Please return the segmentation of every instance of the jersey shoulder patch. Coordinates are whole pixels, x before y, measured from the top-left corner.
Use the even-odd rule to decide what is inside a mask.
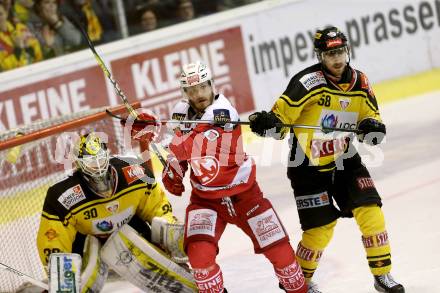
[[[306,73],[299,78],[299,82],[303,85],[306,90],[309,91],[318,86],[323,85],[327,85],[326,78],[325,80],[324,74],[322,71],[318,70],[319,71],[309,72],[311,73]]]
[[[293,76],[289,82],[287,87],[283,93],[281,97],[282,99],[289,98],[285,101],[292,102],[298,102],[302,100],[310,91],[316,88],[326,86],[327,82],[323,73],[321,70],[321,64],[317,63],[302,70]]]
[[[67,210],[69,210],[74,206],[84,200],[86,200],[86,197],[84,192],[80,184],[75,184],[77,185],[72,186],[62,193],[60,197],[58,197],[58,202]]]
[[[66,211],[72,210],[70,209],[81,202],[86,200],[86,195],[82,186],[81,185],[80,173],[77,171],[70,176],[69,176],[63,180],[58,182],[49,188],[47,194],[47,200],[58,206]]]

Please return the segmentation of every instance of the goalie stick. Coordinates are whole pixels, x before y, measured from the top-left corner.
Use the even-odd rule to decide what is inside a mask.
[[[213,120],[172,120],[174,119],[166,120],[146,120],[138,119],[137,121],[141,123],[152,123],[154,122],[163,124],[172,123],[184,123],[207,124],[223,124],[244,125],[250,125],[250,121],[230,121],[221,123],[217,121]],[[360,131],[357,129],[352,129],[333,127],[320,126],[299,124],[291,124],[277,123],[275,127],[281,127],[298,128],[320,130],[326,132],[336,131],[341,132],[348,132],[357,133]],[[112,117],[118,119],[125,121],[126,119],[113,113],[108,109],[106,109],[106,113]]]
[[[45,283],[41,281],[35,279],[13,268],[7,265],[0,262],[0,268],[12,273],[18,276],[24,280],[29,282],[43,289],[48,290],[49,288],[49,286]]]

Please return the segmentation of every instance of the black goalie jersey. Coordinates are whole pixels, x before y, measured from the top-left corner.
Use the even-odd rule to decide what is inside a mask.
[[[113,232],[123,225],[129,222],[135,215],[143,221],[150,223],[155,216],[166,218],[169,222],[174,223],[177,219],[173,216],[171,206],[165,194],[159,185],[155,182],[151,171],[145,168],[133,158],[127,157],[112,157],[110,161],[110,171],[115,178],[115,188],[112,196],[105,198],[99,196],[90,189],[81,174],[77,171],[49,188],[45,199],[37,240],[38,251],[43,264],[47,266],[48,255],[54,252],[72,252],[72,246],[78,233],[85,235],[94,235],[104,240]]]

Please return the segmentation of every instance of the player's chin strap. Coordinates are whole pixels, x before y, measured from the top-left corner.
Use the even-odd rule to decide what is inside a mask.
[[[110,236],[102,247],[101,254],[103,261],[119,275],[145,292],[180,292],[184,293],[197,292],[197,289],[192,274],[185,269],[174,262],[160,249],[147,241],[143,238],[132,228],[128,225],[124,225]]]

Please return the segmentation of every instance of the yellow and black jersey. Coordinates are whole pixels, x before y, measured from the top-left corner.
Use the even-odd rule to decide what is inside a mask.
[[[336,82],[324,72],[320,63],[318,63],[305,69],[294,76],[284,92],[277,100],[272,108],[272,112],[285,124],[323,125],[328,127],[347,128],[355,129],[360,121],[366,118],[373,118],[381,121],[376,99],[365,74],[348,66],[343,75],[340,82]],[[297,163],[301,156],[305,158],[300,165],[312,165],[321,171],[330,170],[335,167],[334,161],[347,149],[351,134],[344,132],[323,133],[319,130],[299,128],[285,128],[280,130],[283,138],[290,129],[292,142],[291,161]],[[295,155],[300,156],[295,159]]]
[[[84,235],[94,235],[102,239],[106,238],[114,231],[131,220],[135,216],[149,223],[157,216],[166,218],[169,222],[174,223],[177,219],[173,216],[171,206],[165,194],[159,185],[155,182],[152,172],[141,164],[134,157],[111,157],[110,162],[110,171],[115,179],[115,186],[112,197],[104,198],[98,195],[88,187],[87,183],[79,171],[75,172],[70,176],[57,183],[49,188],[45,199],[37,240],[37,244],[41,260],[46,266],[49,253],[57,252],[72,252],[72,245],[78,232]]]

